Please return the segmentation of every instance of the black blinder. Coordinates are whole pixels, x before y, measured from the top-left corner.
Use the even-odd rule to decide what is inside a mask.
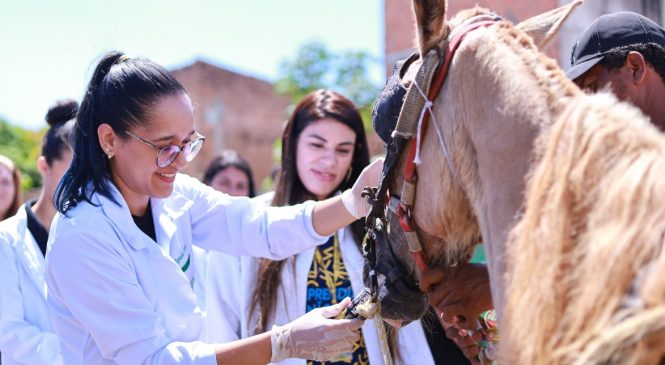
[[[372,114],[372,121],[373,127],[376,132],[385,143],[389,143],[391,139],[391,135],[396,126],[401,109],[403,104],[406,91],[401,81],[404,74],[411,63],[419,58],[418,52],[411,54],[407,59],[396,62],[393,73],[387,80],[383,90],[376,99]]]

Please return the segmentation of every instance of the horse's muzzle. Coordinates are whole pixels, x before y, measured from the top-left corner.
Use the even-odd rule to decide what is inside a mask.
[[[428,298],[426,294],[420,291],[418,284],[414,278],[413,272],[404,266],[393,251],[393,248],[389,242],[389,237],[383,232],[377,236],[377,257],[376,270],[378,274],[379,286],[378,299],[381,305],[380,313],[381,317],[396,320],[404,321],[403,325],[409,322],[420,319],[426,311],[428,303]],[[367,278],[367,272],[368,268],[366,264],[365,269],[365,278]]]

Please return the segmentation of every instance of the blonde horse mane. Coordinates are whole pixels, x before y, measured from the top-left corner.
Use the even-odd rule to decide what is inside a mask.
[[[542,133],[536,146],[537,159],[528,182],[524,215],[512,231],[508,247],[509,251],[507,300],[502,337],[503,360],[508,364],[550,365],[561,364],[658,364],[665,354],[665,255],[663,248],[665,229],[665,181],[662,176],[665,166],[665,139],[638,110],[606,94],[576,97],[557,122]]]

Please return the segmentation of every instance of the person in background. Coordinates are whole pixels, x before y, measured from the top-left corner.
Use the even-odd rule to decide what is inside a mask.
[[[234,150],[227,150],[222,151],[219,155],[211,160],[206,169],[203,176],[202,182],[218,191],[234,196],[248,197],[253,198],[255,194],[253,176],[248,162],[239,154]],[[197,296],[199,305],[202,310],[206,311],[206,294],[205,285],[207,273],[209,251],[204,250],[196,246],[192,246],[194,260],[197,264],[195,266],[195,277],[193,287],[194,292]],[[232,265],[239,266],[240,257],[234,256],[219,252],[218,254],[225,257]]]
[[[207,305],[209,317],[217,323],[227,320],[227,326],[210,327],[208,333],[210,340],[224,342],[246,337],[267,330],[271,325],[286,323],[316,308],[337,303],[346,297],[360,293],[364,286],[362,279],[364,260],[360,249],[364,233],[363,220],[358,220],[338,231],[324,244],[283,260],[240,258],[240,269],[229,264],[227,259],[216,253],[210,254],[207,287]],[[349,187],[369,161],[367,142],[362,119],[353,103],[342,95],[330,90],[317,90],[305,96],[295,108],[285,128],[282,139],[282,165],[272,200],[274,206],[294,205],[309,200],[323,200],[339,194]],[[361,331],[362,337],[355,343],[352,351],[325,362],[325,364],[380,364],[383,360],[375,320],[366,320]],[[414,323],[401,330],[396,346],[403,363],[434,364],[420,323]],[[290,358],[280,364],[320,364],[317,362]]]
[[[71,165],[55,193],[55,204],[59,212],[51,225],[45,274],[48,291],[47,301],[55,330],[60,339],[63,362],[67,364],[261,364],[293,357],[324,360],[350,349],[357,338],[362,321],[333,319],[351,302],[348,298],[337,305],[319,309],[267,332],[232,343],[220,344],[200,341],[205,327],[216,327],[218,323],[207,321],[199,307],[191,283],[193,277],[191,245],[236,255],[252,255],[280,259],[323,243],[338,229],[367,214],[369,206],[361,196],[363,187],[377,184],[382,165],[380,161],[366,168],[353,186],[340,197],[288,207],[268,207],[244,197],[230,197],[203,184],[197,179],[177,173],[200,152],[205,138],[195,131],[193,106],[187,91],[165,68],[147,59],[130,57],[118,52],[109,52],[101,57],[92,74],[78,113],[74,130],[74,154]]]
[[[244,196],[252,198],[255,197],[255,186],[251,169],[247,161],[239,154],[234,150],[223,150],[220,154],[211,161],[205,171],[202,182],[212,187],[217,190],[228,194],[232,196]]]
[[[20,204],[20,176],[16,167],[12,160],[3,155],[0,155],[0,222],[12,216],[17,211]],[[2,362],[2,355],[0,352],[0,365]]]
[[[20,177],[18,169],[11,159],[3,155],[0,155],[0,221],[4,220],[14,215],[17,211],[21,203],[20,192]]]
[[[27,201],[21,208],[16,215],[0,223],[0,275],[3,279],[0,285],[0,346],[2,361],[5,365],[14,364],[62,364],[58,339],[54,331],[49,317],[46,299],[46,284],[44,278],[45,253],[51,222],[56,212],[53,200],[54,192],[64,173],[68,168],[72,158],[72,151],[69,141],[69,137],[79,105],[73,100],[63,100],[55,103],[49,110],[46,116],[46,120],[50,127],[44,136],[40,156],[37,161],[37,167],[42,177],[42,187],[37,199]]]
[[[658,129],[665,132],[665,58],[665,29],[646,17],[632,12],[619,12],[601,16],[582,32],[571,53],[571,66],[567,71],[567,76],[585,91],[592,92],[607,90],[612,91],[620,100],[629,102],[641,109]]]

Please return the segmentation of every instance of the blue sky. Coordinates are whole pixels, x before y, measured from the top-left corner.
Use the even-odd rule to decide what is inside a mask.
[[[9,0],[0,5],[0,116],[14,124],[33,129],[45,126],[44,115],[53,101],[65,97],[80,98],[95,59],[106,50],[118,49],[132,56],[147,57],[169,68],[186,65],[198,58],[238,72],[268,80],[276,79],[279,61],[292,57],[302,44],[312,40],[322,41],[331,51],[364,50],[377,60],[373,75],[379,81],[382,76],[383,34],[382,0],[192,0],[184,1],[106,0]]]

